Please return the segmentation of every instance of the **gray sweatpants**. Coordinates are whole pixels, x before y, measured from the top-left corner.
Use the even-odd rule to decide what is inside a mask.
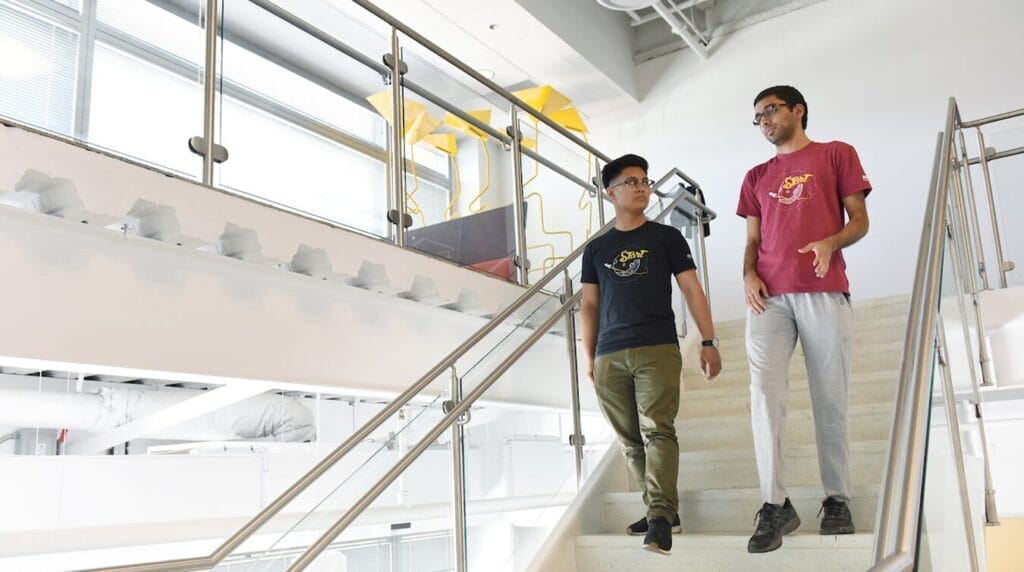
[[[784,432],[789,391],[788,369],[798,336],[804,352],[814,421],[820,473],[826,497],[832,496],[848,502],[849,465],[848,410],[853,332],[853,311],[847,298],[842,293],[799,293],[775,295],[766,300],[767,311],[759,315],[748,310],[746,329],[746,346],[751,372],[751,417],[756,458],[763,502],[782,505],[787,495],[783,482],[784,460],[783,454]]]

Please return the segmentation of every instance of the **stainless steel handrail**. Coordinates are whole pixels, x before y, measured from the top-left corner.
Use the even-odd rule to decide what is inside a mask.
[[[938,134],[932,175],[906,332],[888,454],[876,523],[873,571],[910,570],[916,565],[917,540],[919,536],[930,401],[936,342],[945,350],[945,335],[936,329],[941,320],[938,312],[944,249],[951,248],[952,271],[965,333],[967,319],[963,289],[968,289],[973,297],[981,350],[980,369],[985,376],[984,327],[980,319],[976,273],[980,269],[973,261],[974,250],[982,247],[975,232],[977,220],[968,220],[973,193],[971,185],[965,185],[969,197],[964,197],[960,169],[968,169],[970,164],[963,144],[962,129],[1024,115],[1023,109],[973,121],[961,121],[956,99],[950,97],[944,129]],[[988,455],[976,378],[971,362],[971,375],[983,444],[986,473],[986,519],[991,525],[998,522],[988,465]],[[956,156],[954,132],[960,132],[960,157]],[[969,511],[964,508],[965,527],[973,527]],[[968,542],[973,561],[978,558],[973,543]],[[950,393],[950,381],[945,379],[946,393]],[[947,396],[947,408],[951,408],[951,396]],[[981,157],[987,155],[982,142]],[[951,233],[952,243],[947,242],[947,233]],[[946,216],[951,201],[953,210]],[[947,411],[947,415],[956,415],[956,411]],[[968,347],[968,362],[972,353]]]
[[[502,324],[536,295],[543,292],[543,287],[553,279],[560,276],[576,260],[581,257],[588,244],[614,226],[614,220],[604,225],[600,230],[557,265],[507,307],[495,316],[433,367],[417,381],[402,392],[340,445],[332,451],[225,541],[212,553],[208,556],[102,568],[96,569],[108,572],[181,572],[212,568],[230,554],[318,479],[441,375],[450,369],[478,343]],[[653,220],[662,219],[681,202],[687,202],[702,210],[710,221],[718,215],[686,192],[673,199]],[[478,396],[472,392],[463,402],[467,409]]]
[[[955,102],[950,98],[944,130],[938,134],[925,220],[921,235],[917,268],[904,344],[889,449],[875,529],[874,563],[880,565],[901,554],[909,555],[912,564],[914,551],[913,538],[916,533],[921,498],[920,491],[925,454],[924,443],[924,427],[929,386],[926,379],[931,370],[936,303],[938,295],[948,182],[949,158],[954,124]]]

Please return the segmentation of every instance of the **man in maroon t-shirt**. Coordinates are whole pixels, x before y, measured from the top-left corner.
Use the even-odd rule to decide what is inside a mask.
[[[814,419],[820,471],[825,494],[820,534],[853,534],[854,528],[849,508],[848,402],[853,331],[853,317],[842,249],[855,243],[868,232],[865,198],[872,188],[853,147],[842,142],[812,143],[805,133],[809,109],[803,96],[792,86],[774,86],[759,93],[754,102],[754,124],[777,149],[777,156],[749,170],[742,184],[737,213],[746,219],[748,231],[744,261],[745,298],[749,308],[745,340],[751,372],[751,418],[763,505],[758,514],[758,527],[748,543],[749,553],[769,552],[782,546],[782,536],[796,529],[801,522],[783,486],[783,431],[786,420],[789,364],[798,336],[804,352]]]

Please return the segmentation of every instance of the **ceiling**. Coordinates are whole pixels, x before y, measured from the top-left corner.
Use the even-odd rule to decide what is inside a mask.
[[[689,47],[651,7],[627,13],[604,8],[594,0],[376,0],[376,5],[507,90],[550,84],[569,96],[585,118],[604,114],[641,101],[644,96],[636,79],[636,65]],[[225,32],[232,40],[303,73],[359,100],[386,87],[380,75],[323,43],[277,19],[245,0],[225,1]],[[693,24],[691,31],[707,45],[708,58],[704,65],[714,65],[714,53],[731,32],[825,0],[661,0],[666,10]],[[350,0],[272,0],[287,11],[379,62],[384,53],[390,50],[390,27]],[[498,110],[507,108],[507,103],[412,39],[402,38],[404,60],[410,65],[407,78],[468,110],[485,105]],[[184,13],[196,10],[194,0],[149,0]]]

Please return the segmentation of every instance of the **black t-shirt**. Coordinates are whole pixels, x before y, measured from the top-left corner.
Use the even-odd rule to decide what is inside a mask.
[[[583,283],[598,284],[600,289],[600,322],[596,356],[630,348],[678,342],[675,330],[675,321],[671,303],[672,279],[677,274],[695,268],[690,248],[678,229],[647,220],[641,227],[625,232],[613,228],[589,244],[584,252],[581,279]]]

